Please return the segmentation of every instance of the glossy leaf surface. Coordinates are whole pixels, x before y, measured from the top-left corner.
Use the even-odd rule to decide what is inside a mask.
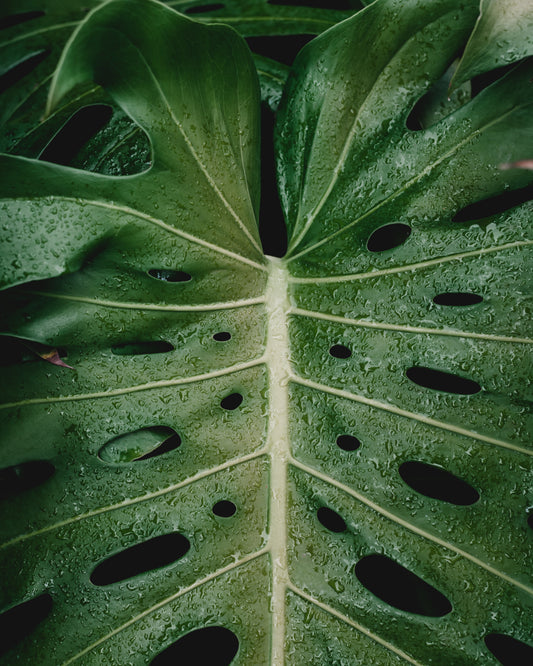
[[[281,99],[276,123],[277,178],[289,234],[289,250],[283,260],[263,255],[258,230],[260,204],[259,131],[260,87],[256,67],[242,37],[225,26],[207,26],[148,0],[114,0],[91,13],[70,38],[50,87],[49,108],[59,108],[79,86],[101,86],[111,106],[148,138],[149,159],[140,173],[96,173],[10,154],[1,157],[4,237],[1,268],[6,336],[62,350],[70,368],[18,356],[4,366],[0,469],[16,490],[2,499],[2,569],[13,572],[0,580],[0,621],[27,627],[5,646],[0,663],[165,664],[194,648],[199,658],[234,664],[497,664],[504,651],[529,644],[532,630],[531,531],[530,304],[531,201],[461,223],[453,220],[469,205],[531,184],[530,171],[498,168],[532,150],[532,67],[526,62],[466,102],[457,100],[445,113],[425,113],[421,130],[405,125],[417,102],[444,77],[474,28],[479,11],[476,2],[379,0],[310,42],[297,57]],[[263,60],[264,70],[282,80],[286,70]],[[455,306],[444,295],[478,295]],[[278,107],[277,88],[271,89],[271,108]],[[267,11],[295,11],[272,3]],[[439,492],[426,488],[438,475]],[[469,497],[457,499],[457,483]]]

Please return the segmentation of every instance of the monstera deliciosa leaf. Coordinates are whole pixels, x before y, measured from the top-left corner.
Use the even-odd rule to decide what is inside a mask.
[[[531,245],[530,171],[499,167],[532,158],[533,150],[532,64],[526,59],[498,72],[467,101],[446,102],[414,130],[412,115],[435,83],[450,79],[450,66],[470,38],[480,9],[473,0],[379,0],[312,40],[295,60],[278,109],[275,134],[278,184],[290,241],[284,258],[264,256],[258,230],[260,191],[260,88],[256,67],[244,40],[228,26],[201,24],[153,0],[112,0],[91,12],[70,37],[51,82],[47,112],[96,84],[149,141],[149,157],[142,171],[125,175],[96,173],[22,156],[2,156],[3,401],[1,594],[3,663],[94,664],[201,663],[219,664],[529,664],[532,623],[530,387],[531,368],[527,252]],[[490,46],[478,47],[487,34],[480,22],[467,47],[507,65]],[[505,28],[517,37],[516,58],[531,54],[530,36]],[[460,80],[479,73],[463,62]]]

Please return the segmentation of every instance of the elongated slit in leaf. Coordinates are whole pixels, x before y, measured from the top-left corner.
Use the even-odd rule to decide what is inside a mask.
[[[225,5],[221,3],[213,3],[209,4],[204,4],[190,7],[185,9],[183,13],[191,15],[215,11],[221,9],[223,9]]]
[[[50,594],[44,593],[20,604],[6,611],[0,615],[0,655],[4,654],[13,648],[21,641],[30,635],[43,620],[50,614],[53,605],[53,601]]]
[[[407,377],[414,383],[422,387],[454,394],[463,395],[472,395],[478,393],[481,389],[480,385],[473,380],[455,374],[421,366],[413,366],[406,371]]]
[[[498,195],[477,201],[462,208],[452,218],[453,222],[461,223],[466,222],[472,222],[497,215],[533,199],[533,184],[522,188],[506,191]]]
[[[500,633],[492,633],[485,636],[484,641],[487,647],[495,658],[504,666],[526,666],[533,663],[533,647],[511,636]]]
[[[483,297],[477,294],[468,292],[445,292],[435,296],[432,301],[438,305],[457,307],[461,307],[473,305],[483,302]]]
[[[392,223],[381,227],[377,229],[372,233],[367,242],[367,249],[371,252],[381,252],[393,249],[405,243],[411,234],[411,227],[403,223]]]
[[[155,279],[160,280],[165,282],[176,283],[187,282],[191,280],[191,275],[184,271],[165,269],[157,269],[153,268],[153,269],[148,270],[148,274]]]
[[[98,456],[103,461],[109,463],[128,463],[141,461],[158,456],[173,450],[180,446],[181,440],[175,430],[166,426],[153,426],[129,432],[113,438],[104,444],[100,450]]]
[[[156,537],[130,547],[102,561],[93,571],[90,577],[91,582],[97,586],[105,586],[128,579],[141,574],[173,564],[184,556],[190,550],[190,542],[184,535],[175,532]]]
[[[362,558],[355,566],[355,573],[361,584],[373,594],[386,603],[396,608],[407,612],[430,617],[441,617],[452,611],[451,603],[442,593],[412,572],[385,555],[373,554]]]
[[[223,626],[210,626],[191,631],[180,638],[158,655],[150,662],[150,666],[173,666],[178,663],[201,664],[212,666],[229,666],[239,650],[239,642],[235,633]]]
[[[456,505],[466,506],[471,505],[479,500],[479,493],[469,484],[441,467],[418,461],[406,461],[400,465],[399,472],[405,483],[419,493],[431,498],[441,500]]]
[[[156,354],[169,352],[174,350],[174,346],[170,343],[162,340],[158,340],[154,341],[149,341],[125,343],[120,345],[116,345],[111,348],[112,353],[116,355],[123,356],[135,355]]]
[[[13,497],[21,493],[41,485],[50,478],[55,472],[55,468],[53,464],[45,460],[26,461],[0,470],[0,499],[5,499]]]

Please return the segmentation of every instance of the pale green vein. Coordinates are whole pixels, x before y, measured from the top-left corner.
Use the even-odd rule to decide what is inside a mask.
[[[73,524],[99,515],[126,508],[163,496],[181,489],[203,479],[211,476],[225,470],[261,457],[264,452],[264,448],[247,455],[227,461],[215,467],[200,472],[182,481],[157,491],[148,493],[139,497],[134,498],[130,498],[121,502],[91,510],[81,514],[76,515],[64,520],[28,533],[19,535],[0,545],[0,550],[7,548],[16,544],[47,533],[69,526]]]
[[[486,562],[466,551],[420,528],[392,513],[346,485],[319,471],[305,465],[294,459],[291,459],[290,464],[307,473],[335,487],[359,501],[386,518],[416,534],[423,538],[431,541],[446,549],[451,551],[500,578],[529,594],[533,594],[533,588],[515,579]]]
[[[406,653],[387,641],[372,632],[362,625],[353,620],[332,607],[318,600],[290,583],[287,588],[298,596],[321,609],[328,614],[338,619],[362,633],[375,642],[381,645],[388,650],[394,653],[414,666],[424,666],[422,663],[417,661]]]
[[[120,212],[131,215],[137,218],[142,219],[186,240],[204,247],[217,253],[225,255],[231,258],[259,269],[265,271],[267,270],[266,266],[241,255],[204,240],[198,237],[176,228],[150,215],[126,206],[103,201],[82,199],[84,204]],[[81,201],[73,197],[59,196],[54,196],[55,200],[62,201],[68,201],[78,204]]]
[[[497,342],[503,342],[527,344],[533,344],[533,339],[459,331],[448,329],[435,329],[431,328],[402,325],[389,324],[348,318],[297,308],[290,310],[290,314],[337,323],[345,324],[351,326],[383,330],[395,331],[419,334],[425,334],[463,338],[469,338]]]
[[[193,305],[162,305],[146,303],[135,303],[111,301],[86,297],[76,296],[31,290],[24,293],[26,293],[56,299],[84,303],[96,306],[121,309],[140,310],[146,310],[166,312],[194,312],[215,311],[245,307],[264,303],[265,297],[260,297],[233,301]]]
[[[358,274],[308,278],[304,277],[290,277],[289,282],[297,284],[323,284],[330,283],[334,284],[342,282],[361,280],[368,279],[410,271],[413,271],[443,264],[454,261],[460,261],[471,257],[483,255],[505,250],[533,245],[533,240],[525,240],[511,242],[497,246],[493,246],[464,252],[401,266],[367,272]]]
[[[315,382],[304,378],[292,375],[291,381],[304,386],[326,393],[351,400],[362,404],[417,421],[433,427],[435,427],[480,441],[500,447],[518,452],[529,456],[533,456],[533,451],[506,441],[491,437],[420,414],[403,409],[391,404],[383,402],[363,396]]]
[[[272,16],[246,16],[244,15],[239,17],[218,16],[216,17],[198,17],[199,21],[208,23],[212,22],[229,24],[233,23],[242,24],[250,22],[272,22],[279,23],[283,22],[304,23],[308,24],[313,23],[324,26],[321,30],[325,30],[330,27],[334,26],[336,22],[328,20],[308,17]]]
[[[518,105],[480,128],[472,132],[459,142],[451,149],[426,167],[419,173],[413,177],[387,197],[383,199],[363,214],[336,231],[326,236],[321,240],[309,246],[300,252],[289,257],[287,261],[291,261],[297,258],[305,255],[343,233],[366,218],[373,214],[385,205],[393,201],[414,185],[419,182],[441,164],[456,154],[459,150],[470,142],[474,137],[478,136],[494,125],[501,123],[509,116],[515,113],[526,105]]]
[[[52,396],[40,398],[29,398],[24,400],[8,403],[0,404],[0,410],[39,404],[51,404],[84,400],[115,397],[132,393],[165,388],[189,384],[227,375],[251,368],[260,365],[264,363],[264,357],[211,372],[184,378],[157,381],[128,387],[99,392],[88,393],[63,396]]]
[[[91,644],[77,654],[65,661],[62,666],[67,666],[93,650],[122,631],[145,617],[167,605],[173,601],[191,592],[201,586],[209,582],[266,554],[266,550],[264,548],[256,552],[250,553],[236,562],[230,564],[212,573],[191,585],[162,600],[140,613]]]

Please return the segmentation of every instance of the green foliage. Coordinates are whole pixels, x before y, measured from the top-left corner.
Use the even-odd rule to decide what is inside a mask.
[[[0,601],[5,636],[1,663],[147,664],[182,637],[200,637],[195,649],[215,649],[202,663],[228,663],[233,655],[222,636],[237,636],[236,664],[528,664],[532,627],[531,430],[530,280],[531,172],[500,168],[533,155],[531,37],[499,14],[498,3],[487,3],[482,17],[474,0],[379,0],[342,11],[232,0],[188,18],[174,10],[201,9],[206,3],[111,0],[82,17],[89,3],[46,1],[46,13],[6,27],[2,56],[6,71],[41,48],[52,52],[28,75],[6,88],[1,167],[3,359],[1,472],[3,499]],[[284,259],[264,255],[260,237],[260,151],[261,102],[276,111],[275,144],[277,181],[289,239]],[[70,120],[89,103],[96,103],[104,121],[64,165],[48,161]],[[321,33],[300,52],[292,68],[249,50],[242,36]],[[7,3],[6,16],[34,11],[34,3]],[[495,31],[513,40],[512,53],[486,38]],[[522,21],[532,21],[526,3],[514,2]],[[473,75],[517,62],[481,81]],[[193,634],[206,627],[225,627],[226,634]],[[456,93],[448,100],[447,87],[456,70]],[[463,62],[455,58],[468,42]]]

